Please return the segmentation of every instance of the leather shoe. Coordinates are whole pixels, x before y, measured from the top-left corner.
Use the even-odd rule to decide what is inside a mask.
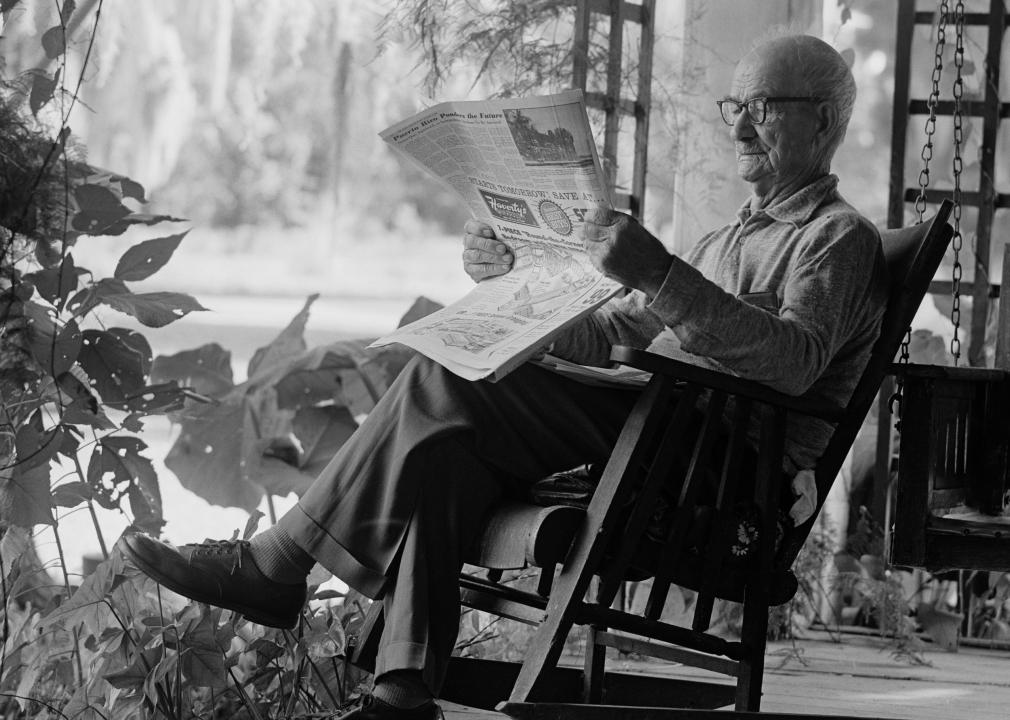
[[[444,717],[438,704],[431,699],[416,708],[399,708],[368,694],[360,697],[344,706],[337,714],[331,716],[331,720],[433,720]]]
[[[292,584],[281,583],[264,576],[253,560],[247,540],[209,541],[175,547],[140,533],[131,533],[123,537],[123,552],[142,572],[171,590],[191,599],[238,612],[251,621],[266,626],[281,628],[294,628],[306,599],[306,583]]]

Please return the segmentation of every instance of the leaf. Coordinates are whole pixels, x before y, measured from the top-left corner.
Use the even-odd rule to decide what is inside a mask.
[[[261,371],[265,371],[284,360],[296,356],[305,351],[304,330],[308,319],[310,307],[318,297],[318,293],[308,297],[301,311],[293,318],[285,329],[268,345],[257,350],[250,361],[247,374],[249,378],[255,378]]]
[[[71,482],[59,486],[53,490],[52,496],[54,506],[61,507],[73,508],[90,499],[92,495],[90,488],[86,483],[80,482]]]
[[[72,227],[76,230],[92,235],[99,234],[111,226],[129,215],[131,211],[123,204],[109,188],[102,185],[86,183],[74,188],[74,198],[78,206],[78,210],[72,218]]]
[[[37,303],[29,301],[22,304],[22,313],[26,319],[30,350],[36,361],[52,375],[58,375],[68,369],[75,359],[79,350],[80,339],[76,324],[66,326],[72,328],[66,334],[58,326],[51,310]]]
[[[181,241],[189,231],[179,234],[147,240],[131,247],[123,254],[118,263],[114,273],[115,278],[124,281],[138,281],[146,279],[162,268],[171,258]]]
[[[258,527],[260,519],[264,518],[264,513],[257,509],[250,512],[245,528],[243,532],[242,538],[246,540],[250,539],[255,533]]]
[[[219,397],[234,387],[230,352],[224,349],[218,343],[210,343],[192,350],[184,351],[168,356],[159,356],[155,358],[151,371],[151,382],[174,380],[202,395],[213,397]]]
[[[50,464],[46,462],[27,468],[19,466],[0,471],[0,523],[28,529],[38,524],[54,525],[54,520],[51,508],[50,477]]]
[[[17,453],[17,460],[16,467],[26,470],[42,465],[47,465],[56,456],[62,445],[63,430],[59,426],[47,430],[43,429],[41,413],[35,412],[31,418],[18,429],[15,438],[15,445]]]
[[[158,479],[150,460],[138,455],[129,459],[130,466],[136,471],[135,480],[130,486],[128,492],[130,507],[134,517],[134,524],[149,534],[158,536],[165,523]]]
[[[29,104],[32,114],[37,116],[39,111],[51,100],[59,83],[60,71],[58,68],[51,79],[45,71],[39,71],[34,74],[29,99]]]
[[[433,313],[443,308],[442,304],[423,296],[418,296],[411,306],[400,319],[397,326],[399,328]]]
[[[210,688],[222,689],[228,686],[228,677],[224,654],[219,648],[213,648],[198,646],[186,646],[181,653],[180,658],[183,674],[194,686]]]
[[[130,292],[127,286],[121,281],[111,278],[105,278],[92,284],[74,295],[67,304],[67,309],[71,311],[75,317],[83,316],[95,308],[105,296],[128,293]]]
[[[162,327],[183,317],[190,312],[207,310],[188,294],[169,292],[153,292],[140,294],[129,293],[102,297],[101,302],[119,311],[132,316],[148,327]]]
[[[106,330],[84,330],[83,335],[83,345],[78,361],[92,381],[93,386],[105,403],[115,406],[124,403],[131,397],[141,393],[145,386],[145,378],[151,366],[151,349],[146,339],[138,332],[121,328],[110,328]]]
[[[72,255],[68,254],[62,260],[60,265],[46,267],[39,271],[24,275],[25,279],[33,283],[41,296],[55,306],[60,307],[77,286],[79,277],[87,271],[76,267]]]
[[[255,509],[264,495],[262,489],[246,481],[241,472],[244,409],[240,401],[218,405],[197,405],[182,418],[180,434],[165,459],[165,464],[178,478],[181,484],[212,504],[242,508],[248,511]]]
[[[98,565],[92,573],[86,576],[73,594],[39,621],[40,632],[44,632],[55,627],[69,630],[76,627],[83,626],[89,634],[99,637],[107,627],[119,627],[119,623],[105,601],[106,597],[113,592],[122,579],[127,570],[121,551],[114,547],[109,557]]]
[[[346,408],[331,406],[316,408],[306,408],[299,411],[293,421],[293,429],[301,444],[303,451],[299,466],[303,473],[311,477],[317,476],[329,462],[340,448],[357,429],[357,424]]]
[[[66,40],[65,31],[63,25],[57,25],[48,29],[43,35],[41,39],[41,43],[48,59],[55,59],[64,53],[66,48]]]
[[[71,16],[76,8],[76,0],[64,0],[61,10],[60,15],[62,23],[64,24],[68,23]]]
[[[166,413],[182,409],[186,395],[176,382],[172,381],[167,383],[146,386],[136,393],[127,396],[120,408],[126,410],[137,416]]]

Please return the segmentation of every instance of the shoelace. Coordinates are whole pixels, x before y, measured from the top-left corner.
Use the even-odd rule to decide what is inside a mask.
[[[212,555],[235,555],[235,561],[231,569],[232,572],[242,567],[243,554],[249,552],[250,543],[246,540],[208,540],[201,543],[196,543],[188,546],[192,548],[192,557],[199,554]]]

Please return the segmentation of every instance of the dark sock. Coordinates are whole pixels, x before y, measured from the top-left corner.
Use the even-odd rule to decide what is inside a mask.
[[[415,708],[432,700],[432,694],[423,681],[421,672],[417,670],[395,670],[383,674],[376,679],[372,691],[373,696],[392,706],[405,709]]]
[[[286,531],[277,525],[255,536],[250,540],[250,548],[253,560],[262,573],[273,581],[289,584],[302,583],[315,564],[314,559],[298,546]]]

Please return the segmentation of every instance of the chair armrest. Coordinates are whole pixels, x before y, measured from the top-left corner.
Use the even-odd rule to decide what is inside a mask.
[[[755,381],[748,380],[686,363],[653,353],[625,346],[615,346],[611,353],[611,360],[653,373],[659,374],[735,395],[739,395],[793,412],[837,423],[845,416],[845,408],[836,404],[811,400],[800,396],[787,395]]]

